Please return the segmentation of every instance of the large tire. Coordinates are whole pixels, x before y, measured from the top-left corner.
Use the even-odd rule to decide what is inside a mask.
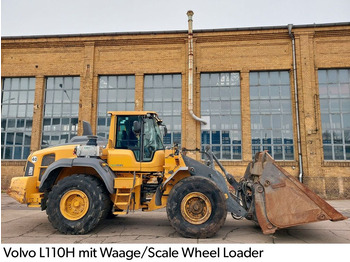
[[[78,174],[80,175],[73,175],[60,180],[57,185],[54,186],[48,196],[46,212],[50,221],[54,228],[65,234],[85,234],[95,228],[99,222],[107,216],[110,208],[110,199],[106,189],[102,181],[95,177],[90,175]]]
[[[218,187],[210,180],[206,178],[193,176],[179,181],[172,189],[169,195],[166,208],[169,221],[178,233],[185,237],[194,238],[203,238],[212,237],[219,230],[226,220],[227,212],[226,202],[224,195]]]

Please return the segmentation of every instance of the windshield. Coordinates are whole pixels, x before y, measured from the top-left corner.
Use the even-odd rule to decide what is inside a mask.
[[[152,160],[154,152],[158,150],[164,150],[164,146],[162,140],[160,129],[155,119],[153,117],[151,118],[145,118],[144,121],[144,142],[143,140],[144,150],[143,149],[144,154],[143,161],[148,161]]]

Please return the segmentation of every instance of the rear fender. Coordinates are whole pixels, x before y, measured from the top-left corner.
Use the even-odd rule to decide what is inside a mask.
[[[100,177],[104,183],[109,193],[112,194],[114,193],[114,181],[115,175],[114,173],[105,162],[100,159],[94,158],[76,158],[72,159],[61,159],[55,162],[48,167],[42,177],[41,182],[39,187],[39,191],[42,192],[51,188],[54,184],[63,168],[78,167],[89,167],[95,170]]]

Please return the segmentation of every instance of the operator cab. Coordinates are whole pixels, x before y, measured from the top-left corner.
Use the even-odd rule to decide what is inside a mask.
[[[110,157],[108,159],[111,167],[119,170],[120,168],[124,169],[127,165],[129,170],[133,167],[140,169],[140,163],[145,166],[148,162],[150,167],[164,164],[164,152],[165,148],[163,144],[163,137],[166,133],[166,128],[155,112],[133,111],[129,112],[109,112],[112,116],[111,122],[110,139],[111,141],[111,134],[115,134],[114,150],[109,150]],[[136,162],[139,163],[137,166]]]

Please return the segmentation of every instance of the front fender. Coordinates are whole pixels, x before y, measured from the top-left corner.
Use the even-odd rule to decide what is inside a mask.
[[[115,175],[111,169],[106,164],[103,160],[95,158],[75,158],[73,159],[61,159],[56,161],[49,166],[46,170],[42,177],[41,182],[39,187],[39,191],[42,192],[52,187],[61,171],[63,168],[78,167],[90,167],[94,169],[99,175],[103,181],[109,193],[112,194],[114,193],[114,181]]]
[[[224,176],[220,173],[214,169],[210,168],[207,166],[191,158],[186,156],[182,156],[187,167],[192,176],[199,176],[204,177],[210,180],[216,184],[221,191],[225,194],[226,198],[227,210],[232,213],[233,213],[237,216],[245,216],[246,212],[239,202],[236,198],[232,197],[231,193],[229,192],[228,183]]]

